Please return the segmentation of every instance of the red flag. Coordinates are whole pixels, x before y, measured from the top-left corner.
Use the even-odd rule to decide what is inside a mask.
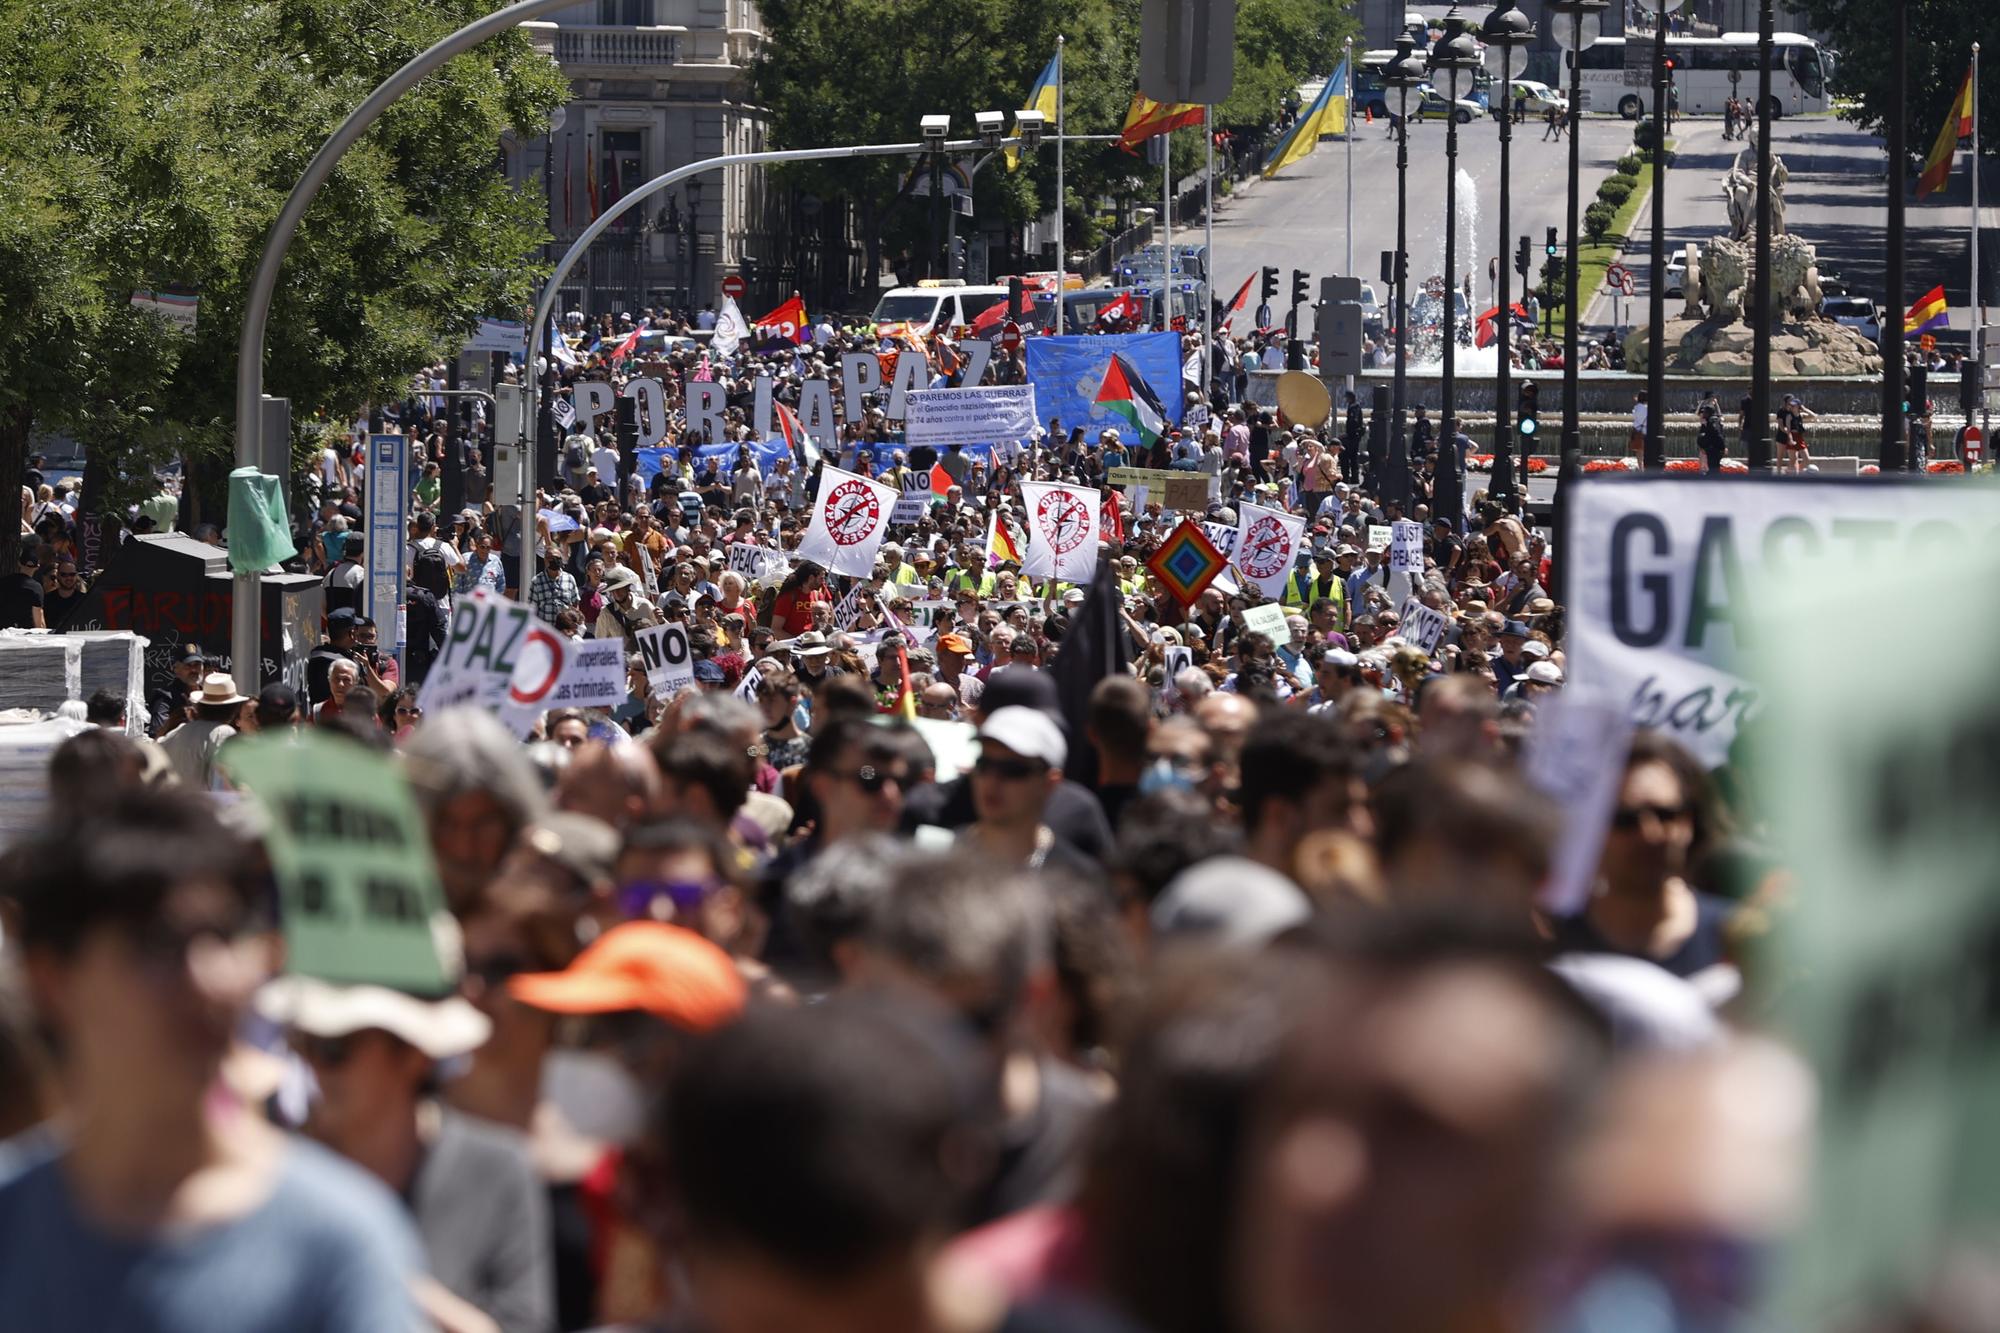
[[[1096,321],[1099,325],[1109,327],[1126,320],[1135,320],[1143,315],[1143,306],[1130,292],[1122,294],[1114,301],[1103,308]]]
[[[1251,276],[1246,278],[1225,311],[1219,326],[1222,331],[1229,330],[1232,316],[1243,307],[1251,287],[1257,275],[1253,272]]]
[[[931,468],[929,474],[931,489],[934,494],[941,496],[945,495],[951,486],[956,484],[952,478],[950,473],[943,468],[941,463],[936,463]]]
[[[781,341],[799,345],[808,343],[811,337],[809,320],[801,297],[795,292],[792,297],[768,314],[754,323],[754,331],[759,339],[766,342]]]
[[[610,359],[615,362],[629,356],[636,348],[640,339],[641,329],[635,327],[631,333],[615,347],[611,350]]]
[[[983,336],[1000,327],[1007,319],[1008,303],[1004,300],[995,303],[976,316],[969,327],[973,336]]]
[[[1122,544],[1126,538],[1121,506],[1116,490],[1106,490],[1101,501],[1099,523],[1101,536],[1106,540]]]

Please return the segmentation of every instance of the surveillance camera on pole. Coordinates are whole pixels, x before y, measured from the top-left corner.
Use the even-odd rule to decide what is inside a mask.
[[[1039,146],[1045,130],[1046,121],[1043,112],[1032,110],[1023,110],[1015,112],[1015,125],[1021,148],[1027,151],[1033,151]]]
[[[982,146],[988,149],[995,149],[999,147],[1005,132],[1005,114],[999,111],[982,111],[975,114],[977,134]]]
[[[941,146],[948,137],[950,128],[950,116],[942,114],[924,115],[920,121],[922,138],[926,144],[934,147]]]

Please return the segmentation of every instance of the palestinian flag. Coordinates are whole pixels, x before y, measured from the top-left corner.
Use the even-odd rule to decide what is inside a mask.
[[[1123,354],[1113,353],[1095,400],[1125,419],[1138,435],[1140,444],[1149,445],[1161,437],[1168,425],[1165,409],[1139,372]]]

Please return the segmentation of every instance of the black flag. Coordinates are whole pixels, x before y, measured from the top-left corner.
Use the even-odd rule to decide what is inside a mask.
[[[1087,738],[1086,725],[1090,697],[1099,681],[1128,670],[1131,660],[1128,637],[1120,616],[1121,598],[1110,559],[1101,559],[1084,601],[1070,621],[1049,671],[1056,684],[1059,704],[1069,739],[1069,760],[1064,773],[1071,780],[1094,789],[1097,782],[1097,754]]]

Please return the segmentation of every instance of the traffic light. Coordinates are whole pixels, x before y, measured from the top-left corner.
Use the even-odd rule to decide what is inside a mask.
[[[1007,281],[1008,290],[1007,305],[1007,320],[1018,321],[1023,317],[1025,310],[1023,282],[1019,276],[1010,276]]]
[[[1670,57],[1664,61],[1664,68],[1670,79],[1676,68],[1676,63],[1674,59]]]
[[[1517,424],[1523,460],[1530,455],[1539,429],[1538,416],[1538,387],[1534,381],[1527,381],[1521,388],[1517,402]]]
[[[1262,303],[1268,305],[1277,294],[1279,269],[1275,266],[1264,266],[1261,271],[1260,295]]]
[[[1526,234],[1519,236],[1518,250],[1514,262],[1514,266],[1517,272],[1524,278],[1529,274],[1531,267],[1531,240]]]
[[[1545,255],[1551,258],[1556,257],[1560,251],[1560,245],[1558,235],[1558,229],[1554,226],[1550,226],[1546,229],[1545,248]]]
[[[1386,285],[1393,285],[1395,281],[1395,250],[1385,250],[1380,253],[1380,280]]]
[[[1302,270],[1292,270],[1291,306],[1296,306],[1309,303],[1309,274]]]

